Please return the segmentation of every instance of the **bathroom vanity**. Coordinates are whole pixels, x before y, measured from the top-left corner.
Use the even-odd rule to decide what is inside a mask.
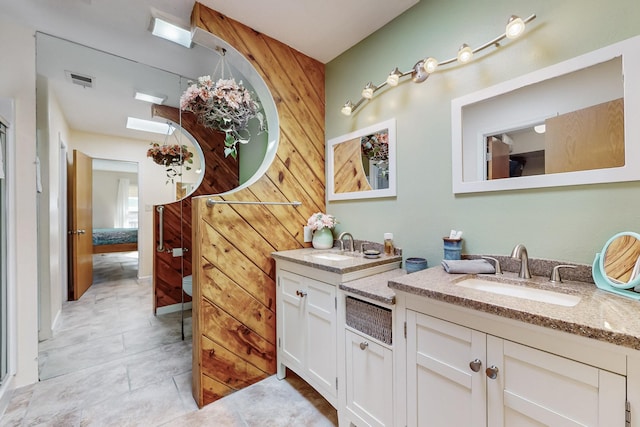
[[[341,425],[392,425],[394,416],[393,406],[392,309],[395,294],[387,286],[389,279],[405,273],[399,269],[402,257],[382,255],[378,258],[364,258],[362,254],[330,250],[302,249],[272,253],[276,263],[277,288],[276,297],[277,310],[278,378],[286,377],[286,368],[291,369],[311,385],[338,410]]]
[[[570,280],[552,284],[547,276],[535,276],[526,280],[509,271],[502,275],[447,274],[440,266],[408,274],[398,268],[399,257],[387,264],[356,265],[357,261],[344,259],[322,260],[309,254],[319,252],[312,249],[273,254],[277,264],[278,376],[283,378],[287,367],[300,375],[337,408],[340,426],[492,426],[530,425],[534,421],[548,425],[633,426],[631,414],[640,412],[640,320],[637,301],[602,291],[592,283]],[[513,295],[510,286],[516,286],[523,292]]]
[[[397,360],[406,360],[403,372],[397,376],[398,398],[406,403],[405,410],[399,412],[395,425],[428,426],[460,425],[471,426],[493,426],[528,425],[534,420],[545,425],[623,426],[640,402],[640,322],[637,315],[637,302],[600,291],[592,283],[570,282],[551,284],[546,276],[524,281],[511,272],[501,276],[488,275],[485,279],[509,284],[516,283],[535,291],[520,298],[463,286],[471,275],[449,275],[438,267],[390,280],[389,285],[396,293],[396,333],[404,335],[404,343],[396,345]],[[550,300],[540,297],[538,301],[530,299],[538,291],[550,292]],[[566,295],[572,298],[552,299],[555,294]]]

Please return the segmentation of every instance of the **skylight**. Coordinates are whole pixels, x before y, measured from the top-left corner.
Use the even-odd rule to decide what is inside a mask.
[[[128,117],[126,127],[129,129],[155,133],[166,135],[172,135],[175,129],[176,128],[168,123],[164,123],[130,117]]]
[[[165,39],[179,44],[188,48],[191,48],[192,43],[191,36],[191,32],[162,18],[157,17],[153,17],[152,30],[152,34]]]
[[[134,97],[137,100],[143,101],[156,104],[162,104],[166,100],[166,96],[162,96],[136,91]]]

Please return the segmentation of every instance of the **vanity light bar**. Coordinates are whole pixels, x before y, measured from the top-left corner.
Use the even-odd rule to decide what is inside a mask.
[[[439,67],[453,63],[457,61],[461,64],[465,64],[473,59],[474,54],[492,46],[499,47],[501,41],[506,38],[511,39],[516,39],[524,32],[526,24],[536,18],[535,13],[525,19],[520,18],[514,15],[510,17],[505,28],[505,32],[498,36],[474,49],[473,49],[465,43],[459,49],[456,56],[443,61],[439,61],[433,57],[429,57],[420,60],[408,71],[402,72],[396,67],[383,82],[378,85],[368,82],[362,91],[360,100],[354,104],[350,99],[342,106],[341,111],[343,115],[350,116],[366,99],[372,99],[376,92],[387,85],[394,87],[397,86],[401,78],[410,75],[413,82],[418,83],[424,82]]]

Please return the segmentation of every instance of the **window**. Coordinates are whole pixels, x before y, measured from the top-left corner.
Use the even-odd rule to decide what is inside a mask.
[[[125,224],[125,228],[138,228],[138,188],[137,184],[129,184],[129,192],[127,202],[127,212]]]

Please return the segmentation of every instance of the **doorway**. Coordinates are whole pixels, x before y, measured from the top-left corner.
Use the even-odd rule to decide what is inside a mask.
[[[137,279],[139,270],[138,241],[139,217],[139,191],[138,164],[134,162],[93,158],[92,163],[92,200],[93,284],[120,279]]]

